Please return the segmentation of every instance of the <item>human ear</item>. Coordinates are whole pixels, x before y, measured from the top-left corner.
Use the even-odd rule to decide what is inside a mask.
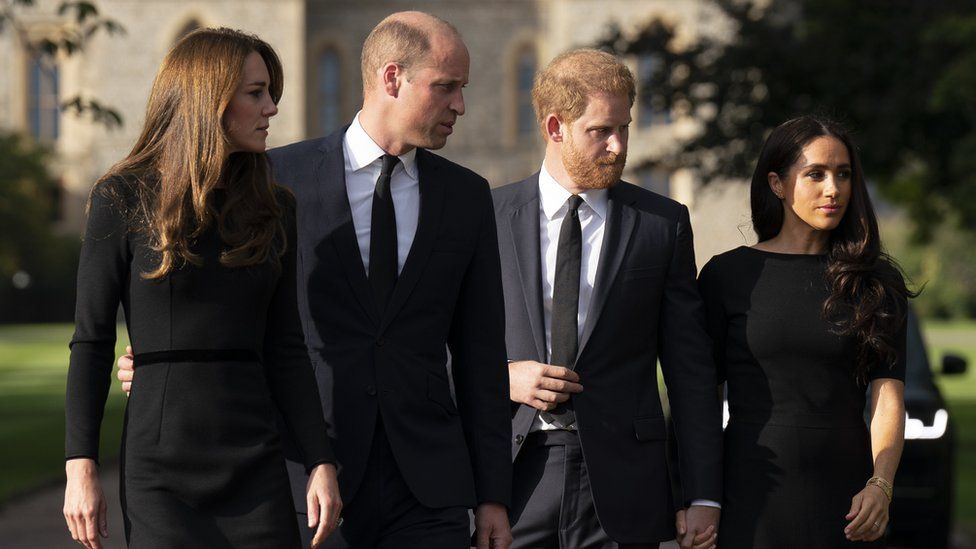
[[[564,137],[563,134],[563,123],[556,114],[549,114],[544,121],[546,133],[550,141],[557,142],[562,142]]]
[[[381,70],[381,77],[385,92],[390,96],[397,97],[399,92],[400,83],[399,78],[402,74],[399,66],[395,63],[390,62],[383,66]]]
[[[767,175],[767,180],[771,190],[775,196],[776,196],[780,199],[784,198],[783,184],[778,174],[774,172],[769,172]]]

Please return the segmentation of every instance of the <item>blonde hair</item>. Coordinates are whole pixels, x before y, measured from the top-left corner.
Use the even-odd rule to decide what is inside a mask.
[[[227,28],[196,30],[180,40],[166,56],[155,78],[147,105],[144,127],[131,152],[101,179],[121,178],[134,188],[138,203],[132,217],[148,233],[153,249],[160,254],[160,263],[155,270],[141,275],[148,279],[161,279],[185,260],[198,266],[202,260],[190,250],[191,242],[205,231],[216,218],[222,240],[230,247],[219,257],[222,265],[236,267],[258,264],[268,259],[277,237],[281,243],[285,237],[281,221],[281,210],[265,153],[229,152],[230,145],[222,117],[242,81],[245,59],[253,52],[259,53],[266,65],[269,75],[268,91],[277,105],[283,89],[282,65],[272,47],[255,36]],[[222,185],[227,187],[227,199],[222,211],[216,212],[210,198],[216,188]]]
[[[437,30],[460,39],[460,35],[456,28],[448,22],[433,15],[421,12],[413,12],[421,19],[429,19],[429,24],[417,24],[405,21],[404,13],[395,13],[382,20],[370,33],[364,42],[361,57],[361,68],[364,91],[373,86],[377,71],[385,64],[391,62],[395,63],[406,71],[422,66],[430,52],[432,31]]]
[[[532,91],[532,100],[539,125],[543,126],[547,115],[554,114],[567,123],[577,120],[584,112],[591,95],[599,93],[626,95],[632,107],[636,96],[636,89],[634,76],[618,57],[608,53],[592,49],[577,49],[562,54],[553,59],[535,78]],[[541,127],[542,134],[546,135],[545,127]]]

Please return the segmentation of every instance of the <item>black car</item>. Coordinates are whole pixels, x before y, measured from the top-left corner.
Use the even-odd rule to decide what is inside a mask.
[[[894,498],[890,508],[888,542],[892,547],[944,549],[949,547],[952,529],[955,480],[955,427],[945,401],[934,382],[926,348],[919,327],[917,319],[913,313],[909,315],[905,390],[906,422],[904,450],[895,480]],[[948,353],[942,358],[942,375],[956,375],[964,373],[967,367],[965,359]]]

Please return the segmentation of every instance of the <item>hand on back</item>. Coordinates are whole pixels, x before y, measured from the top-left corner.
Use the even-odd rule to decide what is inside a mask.
[[[121,390],[128,396],[131,390],[131,387],[134,376],[134,357],[131,346],[126,346],[125,355],[120,356],[117,361],[118,370],[117,374],[117,378],[120,382]]]

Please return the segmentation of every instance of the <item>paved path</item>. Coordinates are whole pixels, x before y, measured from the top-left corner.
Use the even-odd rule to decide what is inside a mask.
[[[63,486],[58,484],[37,491],[37,493],[19,498],[0,508],[0,547],[7,549],[77,549],[78,545],[71,539],[64,521],[61,509],[63,504]],[[109,538],[103,540],[103,549],[125,549],[124,537],[118,492],[118,468],[113,465],[105,468],[101,474],[102,485],[108,501],[109,517]],[[964,540],[957,532],[955,545],[956,549],[972,549],[976,547],[971,540]],[[660,545],[662,549],[679,549],[675,543],[671,542]]]
[[[34,494],[18,498],[0,508],[0,545],[5,549],[76,549],[80,546],[72,540],[62,514],[64,490],[61,482],[40,490]],[[125,544],[119,498],[118,466],[114,464],[103,468],[100,475],[103,489],[106,496],[109,514],[108,519],[109,537],[103,540],[103,549],[125,549]]]
[[[70,537],[62,515],[63,497],[63,486],[59,484],[39,490],[34,494],[19,498],[0,509],[0,546],[4,549],[76,549],[80,547]],[[103,540],[103,549],[125,549],[124,537],[118,492],[118,468],[114,465],[103,469],[101,476],[102,485],[108,501],[109,515],[109,538]],[[677,544],[662,544],[661,549],[677,549]]]

